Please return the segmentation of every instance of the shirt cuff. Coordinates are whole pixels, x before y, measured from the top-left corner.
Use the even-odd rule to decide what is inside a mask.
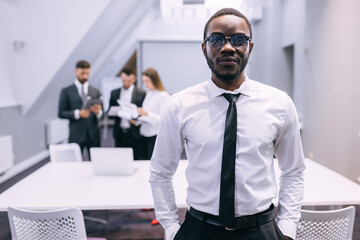
[[[103,110],[100,110],[98,114],[97,113],[97,118],[100,119],[101,118],[103,114]]]
[[[279,220],[278,222],[278,226],[281,231],[283,234],[284,235],[293,238],[291,239],[295,239],[297,227],[297,224],[291,221],[285,220]]]
[[[74,118],[76,119],[80,119],[79,110],[80,109],[76,109],[75,111],[74,109]]]
[[[163,239],[168,240],[173,240],[175,237],[180,228],[181,225],[177,223],[174,223],[165,228],[165,238]]]
[[[141,125],[141,122],[137,120],[133,120],[135,121],[135,124],[132,125],[139,126]]]

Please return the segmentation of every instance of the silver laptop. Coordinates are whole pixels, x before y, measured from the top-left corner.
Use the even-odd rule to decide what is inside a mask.
[[[129,175],[133,174],[133,148],[96,148],[92,147],[94,148],[90,148],[90,152],[93,169],[95,175]]]

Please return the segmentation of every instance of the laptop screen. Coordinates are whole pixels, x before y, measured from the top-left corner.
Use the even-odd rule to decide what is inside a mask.
[[[90,148],[90,152],[94,173],[96,175],[129,175],[133,174],[133,148]]]

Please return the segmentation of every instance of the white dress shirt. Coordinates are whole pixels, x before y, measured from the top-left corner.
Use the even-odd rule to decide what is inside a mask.
[[[235,178],[235,216],[251,215],[265,210],[269,208],[278,191],[273,166],[273,154],[277,157],[281,173],[279,200],[278,226],[285,235],[295,238],[297,223],[300,217],[300,210],[303,197],[303,172],[305,168],[297,114],[292,101],[286,93],[274,88],[246,78],[239,88],[230,93],[242,93],[236,102],[237,110],[237,137]],[[177,168],[182,150],[185,146],[189,164],[185,174],[188,182],[187,197],[188,205],[198,210],[218,216],[223,142],[226,114],[229,103],[221,94],[227,91],[218,87],[210,80],[172,95],[163,113],[159,131],[152,158],[150,169],[151,173],[150,180],[152,188],[157,218],[164,228],[166,239],[173,239],[180,226],[180,222],[175,201],[171,179]]]
[[[142,118],[146,118],[146,122],[142,122],[140,129],[140,134],[143,136],[147,137],[151,137],[157,135],[160,123],[160,116],[169,98],[170,97],[168,93],[164,91],[154,90],[155,91],[150,91],[147,93],[142,105],[143,109],[147,112],[148,112],[148,115]]]
[[[132,85],[127,89],[121,88],[119,99],[124,102],[131,103],[133,90],[134,90],[134,85]],[[131,128],[130,127],[130,123],[129,120],[122,118],[120,124],[120,128],[127,129]]]
[[[78,79],[75,79],[74,83],[77,88],[80,98],[82,95],[82,86],[84,89],[84,94],[87,95],[88,93],[89,83],[87,80],[84,84],[80,83]]]
[[[82,91],[84,91],[84,93],[87,97],[88,93],[89,83],[87,80],[84,84],[80,83],[78,79],[75,79],[74,83],[77,88],[78,92],[80,97],[82,97]],[[76,109],[74,112],[74,118],[76,119],[80,119],[79,109]],[[97,115],[97,118],[101,118],[103,112],[101,109]]]

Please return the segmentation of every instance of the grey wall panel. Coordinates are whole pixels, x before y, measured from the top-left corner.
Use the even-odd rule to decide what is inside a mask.
[[[26,116],[21,116],[21,110],[19,106],[14,107],[0,108],[0,136],[7,135],[11,135],[13,138],[13,146],[15,159],[14,160],[14,165],[26,159],[31,157],[36,154],[45,149],[45,123],[51,119],[55,118],[56,116],[55,112],[57,107],[54,103],[42,103],[42,108],[37,111],[36,114],[30,114]]]
[[[201,41],[140,41],[141,63],[140,70],[143,71],[149,67],[155,68],[158,72],[166,90],[171,94],[179,91],[196,84],[210,79],[210,70],[207,65],[205,58],[203,55],[201,47]],[[141,82],[141,78],[139,76],[139,82]]]

